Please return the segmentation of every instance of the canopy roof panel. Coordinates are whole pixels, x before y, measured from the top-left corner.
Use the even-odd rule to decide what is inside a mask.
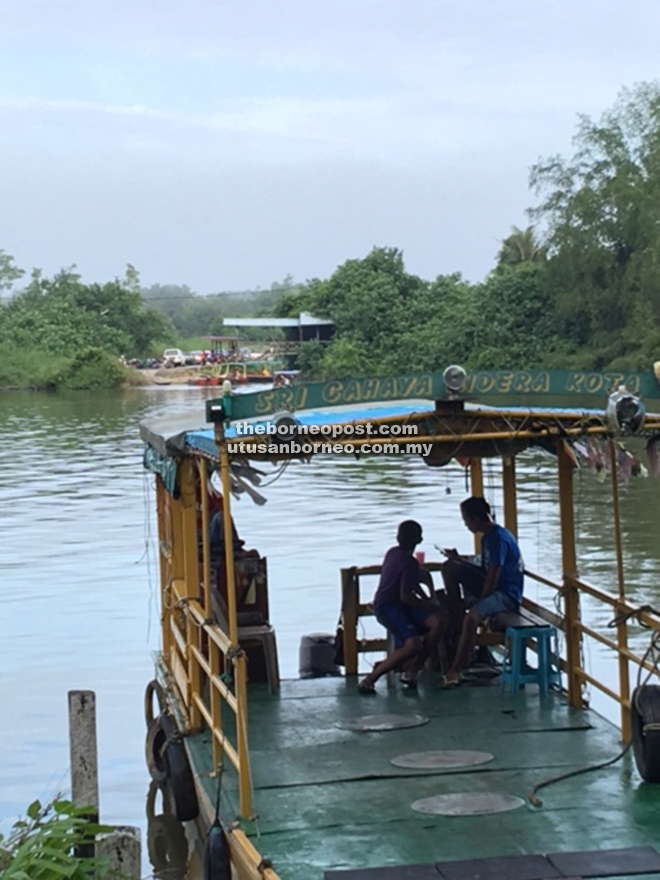
[[[345,407],[285,413],[233,424],[224,429],[231,458],[278,461],[308,458],[312,455],[340,451],[385,454],[397,453],[402,445],[408,453],[421,455],[431,467],[444,464],[454,457],[490,457],[516,454],[532,445],[551,450],[565,440],[571,441],[586,437],[602,438],[617,435],[604,410],[568,408],[510,407],[505,409],[455,401],[437,401],[432,407],[425,401],[405,401],[384,405]],[[187,431],[179,418],[164,422],[144,424],[141,428],[142,438],[162,455],[179,455],[187,451],[217,459],[217,448],[213,429],[189,423]],[[637,433],[644,436],[660,435],[660,416],[648,415]]]

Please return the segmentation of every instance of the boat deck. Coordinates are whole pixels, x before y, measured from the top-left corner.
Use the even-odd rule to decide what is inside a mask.
[[[498,680],[466,684],[449,692],[438,688],[436,675],[428,675],[412,693],[380,680],[377,697],[357,694],[354,677],[284,681],[279,696],[269,696],[266,685],[250,685],[249,737],[253,771],[254,805],[259,821],[245,824],[258,850],[271,861],[282,880],[322,880],[326,871],[429,864],[452,860],[644,846],[660,843],[660,787],[641,782],[630,753],[612,767],[559,782],[539,791],[544,806],[534,809],[527,800],[527,792],[541,780],[612,758],[621,751],[618,729],[593,712],[572,710],[557,692],[542,701],[535,686],[529,686],[516,697],[502,693]],[[526,804],[510,812],[469,817],[428,815],[412,811],[411,804],[422,797],[460,792],[490,792],[519,796]],[[456,749],[490,751],[495,759],[479,766],[436,772],[400,769],[389,762],[403,753]],[[430,720],[422,726],[382,732],[352,732],[336,725],[363,715],[386,714],[423,715]],[[208,736],[187,739],[211,801],[215,800]],[[228,819],[237,812],[238,797],[230,774],[224,774],[223,816]],[[383,878],[414,876],[405,872],[386,873]],[[660,876],[652,873],[634,875],[645,879]]]

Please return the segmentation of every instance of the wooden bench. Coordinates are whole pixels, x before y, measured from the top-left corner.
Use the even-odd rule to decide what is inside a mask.
[[[557,616],[540,608],[530,601],[524,598],[518,612],[500,612],[489,619],[487,626],[478,631],[476,639],[476,646],[489,646],[504,645],[506,627],[529,628],[543,626],[553,626],[561,629],[561,621]],[[544,611],[544,617],[534,612],[532,607]]]

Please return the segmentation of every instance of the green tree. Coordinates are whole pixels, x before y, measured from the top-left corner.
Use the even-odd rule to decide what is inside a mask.
[[[398,369],[402,359],[397,348],[397,338],[409,320],[417,296],[425,294],[428,289],[427,283],[405,271],[402,253],[394,248],[374,248],[363,260],[347,260],[325,281],[314,279],[293,295],[289,293],[279,307],[280,313],[297,314],[305,309],[318,317],[329,318],[335,322],[336,334],[332,342],[325,347],[323,356],[317,363],[318,374],[336,376],[366,374],[376,371],[390,371]]]
[[[24,271],[15,266],[13,257],[5,252],[4,250],[0,249],[0,297],[3,290],[10,290],[15,281],[24,275]]]
[[[104,284],[83,284],[73,269],[65,269],[51,279],[45,278],[38,270],[33,272],[30,284],[13,298],[0,312],[0,343],[9,343],[21,349],[33,349],[53,354],[71,355],[82,349],[96,347],[116,355],[137,356],[147,354],[151,345],[157,341],[169,341],[173,335],[172,326],[162,314],[146,309],[140,293],[118,280]]]
[[[511,233],[502,241],[497,260],[497,269],[508,266],[513,266],[533,262],[543,262],[546,258],[546,247],[538,240],[533,226],[529,226],[523,230],[514,225],[511,229]]]
[[[563,350],[553,299],[549,292],[546,265],[532,261],[510,266],[500,266],[481,284],[475,287],[473,295],[478,306],[478,318],[472,322],[474,342],[468,363],[470,367],[477,369],[506,369],[547,368],[557,363],[558,353]]]
[[[566,159],[556,155],[540,162],[532,168],[531,183],[541,200],[531,216],[546,224],[549,253],[549,277],[563,336],[574,345],[585,366],[597,368],[618,364],[645,366],[641,361],[657,341],[660,322],[660,286],[657,281],[660,264],[660,85],[646,82],[621,92],[614,106],[596,122],[586,116],[580,116],[573,157]]]

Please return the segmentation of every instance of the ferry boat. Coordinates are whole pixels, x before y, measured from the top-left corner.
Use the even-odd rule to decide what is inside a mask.
[[[619,510],[619,479],[627,438],[643,438],[654,463],[660,416],[647,411],[660,396],[653,373],[626,376],[543,371],[471,374],[452,366],[443,373],[311,383],[233,396],[228,386],[189,427],[142,424],[146,467],[154,473],[159,542],[162,645],[146,695],[147,761],[154,782],[170,786],[179,820],[196,820],[208,836],[204,877],[249,880],[478,880],[541,880],[553,877],[650,877],[660,875],[660,724],[657,651],[660,616],[651,606],[639,607],[628,599]],[[459,456],[470,478],[472,495],[484,495],[483,461],[501,461],[504,525],[516,536],[525,505],[518,503],[516,462],[537,444],[556,456],[556,500],[561,529],[561,571],[526,572],[526,583],[541,583],[553,599],[543,604],[524,598],[519,614],[531,624],[526,636],[525,622],[481,631],[480,644],[512,649],[515,640],[538,652],[537,670],[522,668],[524,688],[511,681],[513,656],[502,667],[512,690],[493,677],[441,691],[435,671],[426,672],[414,697],[392,681],[379,683],[376,698],[357,692],[360,654],[388,650],[387,638],[365,639],[360,634],[380,566],[356,567],[348,555],[338,579],[337,608],[341,623],[337,638],[345,673],[280,681],[275,632],[270,623],[267,561],[257,553],[245,554],[232,531],[231,500],[236,483],[249,482],[251,468],[324,456],[333,468],[333,451],[350,449],[356,457],[390,454],[401,445],[430,465],[429,480],[438,479],[443,465]],[[591,584],[581,578],[575,536],[576,507],[573,486],[577,459],[586,448],[600,449],[607,474],[601,496],[612,537],[612,572],[606,583]],[[585,667],[583,641],[594,638],[617,659],[617,681],[601,681]],[[584,695],[587,684],[619,704],[618,728],[589,709]],[[211,472],[220,474],[223,548],[220,562],[209,538],[218,500],[208,489]],[[585,598],[605,610],[613,625],[605,634],[587,623],[580,610]],[[651,646],[645,654],[629,647],[629,629],[647,627]],[[364,433],[366,425],[389,429],[386,442]],[[548,406],[526,404],[531,396],[547,398]],[[543,653],[548,633],[552,637],[550,658]],[[567,394],[583,408],[565,407]],[[439,572],[441,561],[426,566]]]

